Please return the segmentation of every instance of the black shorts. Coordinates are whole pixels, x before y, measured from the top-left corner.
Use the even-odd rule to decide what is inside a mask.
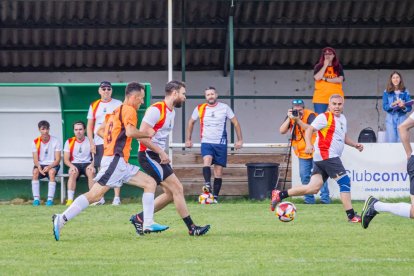
[[[101,145],[96,145],[96,153],[94,157],[94,166],[95,168],[99,168],[100,166],[101,161],[103,156],[104,150],[104,146],[103,144]]]
[[[44,175],[39,172],[39,179],[43,179],[46,178],[50,179],[49,174],[47,171],[46,175]],[[56,170],[56,174],[55,177],[59,171],[60,167],[60,165],[58,165],[52,168]],[[42,169],[42,170],[47,166],[49,165],[40,165]],[[35,169],[38,167],[34,166],[33,169]]]
[[[78,180],[81,175],[85,175],[83,176],[87,177],[86,172],[86,168],[92,163],[72,163],[78,170],[79,173],[76,180]]]
[[[410,178],[410,195],[414,195],[414,157],[412,154],[407,163],[407,172]]]
[[[172,167],[168,164],[160,164],[161,161],[159,155],[151,151],[140,151],[138,154],[138,159],[140,166],[144,171],[146,173],[152,177],[154,178],[158,185],[164,180],[174,173]]]
[[[330,178],[335,179],[344,175],[346,175],[346,171],[339,157],[333,157],[335,158],[330,158],[325,160],[319,161],[314,161],[313,169],[312,171],[312,175],[318,174],[322,175],[323,181],[324,182],[326,182],[328,178]]]

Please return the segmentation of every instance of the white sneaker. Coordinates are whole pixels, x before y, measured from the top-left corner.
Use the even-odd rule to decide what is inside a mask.
[[[54,236],[56,241],[59,241],[60,237],[60,233],[62,226],[63,228],[64,222],[63,218],[61,214],[55,214],[52,216],[53,232]]]
[[[113,200],[112,205],[117,206],[121,204],[121,201],[119,197],[115,197]]]
[[[104,198],[101,198],[100,200],[94,203],[90,204],[92,206],[104,205],[105,203],[105,202]]]

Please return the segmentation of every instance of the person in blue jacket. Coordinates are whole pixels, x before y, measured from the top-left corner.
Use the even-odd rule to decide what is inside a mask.
[[[398,126],[407,118],[407,114],[412,110],[411,101],[409,92],[404,85],[402,76],[399,72],[395,71],[390,75],[390,77],[383,95],[383,109],[387,112],[386,117],[386,142],[393,143],[400,142],[400,139],[398,131]]]

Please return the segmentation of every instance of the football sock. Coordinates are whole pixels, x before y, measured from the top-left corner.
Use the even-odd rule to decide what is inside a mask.
[[[398,216],[410,218],[411,204],[407,203],[386,203],[378,201],[374,205],[374,209],[379,212],[389,212]]]
[[[352,209],[346,210],[346,212],[348,219],[350,219],[354,218],[355,214],[355,212],[353,208]]]
[[[141,213],[136,214],[136,218],[142,223],[143,223],[144,217],[144,216],[143,212],[139,212]]]
[[[191,230],[194,225],[194,224],[190,216],[186,216],[188,217],[183,218],[183,220],[186,225],[189,231],[190,230]]]
[[[215,198],[218,197],[222,184],[222,178],[215,178],[214,181],[214,190],[213,194]]]
[[[82,194],[74,200],[74,201],[63,213],[63,217],[65,221],[68,221],[75,217],[81,212],[89,206],[89,202],[86,197],[86,196]]]
[[[74,198],[75,191],[71,190],[68,190],[68,200],[73,200]]]
[[[55,192],[56,186],[56,182],[49,182],[48,187],[48,200],[53,200]]]
[[[39,200],[40,198],[40,192],[39,181],[37,180],[32,180],[32,191],[34,200]]]
[[[279,195],[280,199],[281,200],[282,200],[289,197],[288,192],[289,191],[281,191]]]
[[[145,226],[149,226],[153,224],[154,223],[153,219],[154,213],[154,193],[152,193],[144,192],[142,198],[143,209],[144,217],[144,221],[143,225]]]
[[[207,183],[210,184],[211,182],[211,170],[210,166],[204,166],[203,169],[203,175],[206,185]]]

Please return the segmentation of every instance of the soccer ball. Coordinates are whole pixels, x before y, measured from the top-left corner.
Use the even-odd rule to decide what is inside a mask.
[[[198,201],[201,204],[212,204],[214,202],[214,198],[213,194],[206,192],[204,192],[199,196]]]
[[[289,222],[294,220],[296,213],[296,208],[294,204],[290,202],[282,202],[280,203],[279,203],[276,209],[276,213],[275,214],[278,219],[283,222]]]

